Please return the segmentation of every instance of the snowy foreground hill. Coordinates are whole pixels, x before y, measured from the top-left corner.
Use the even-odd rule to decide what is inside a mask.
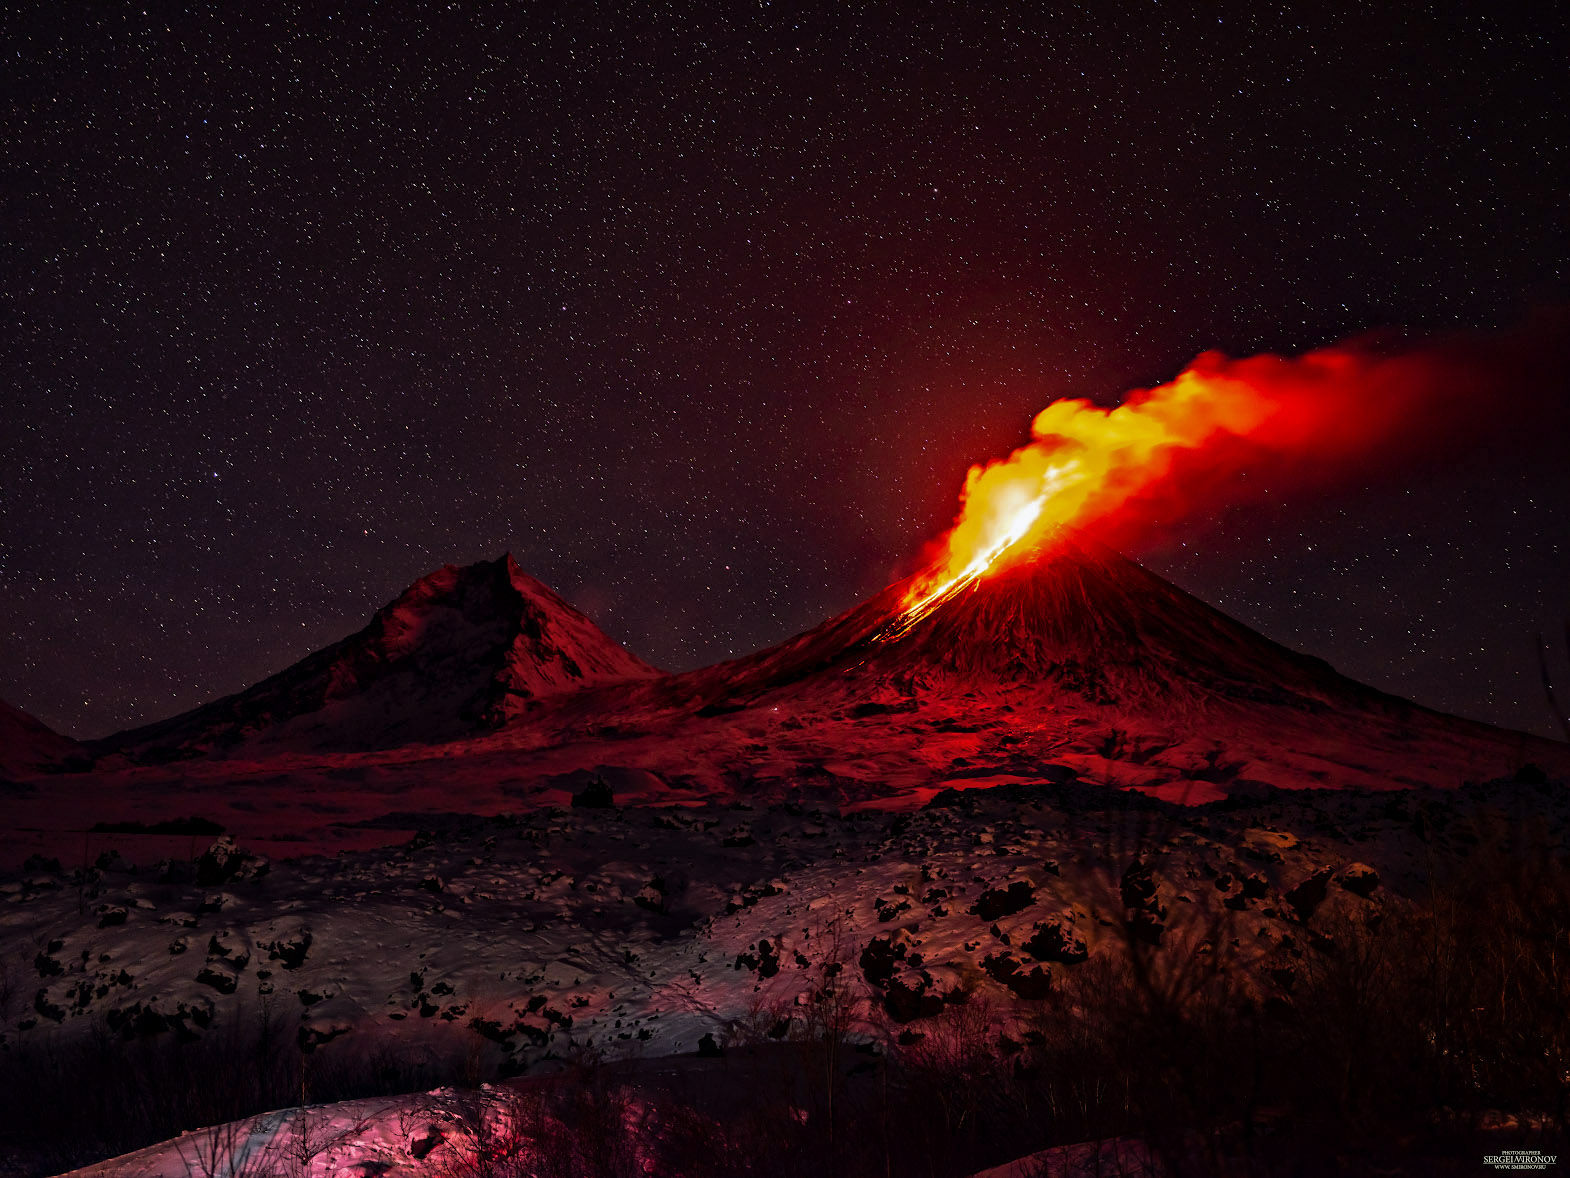
[[[86,1172],[108,1175],[726,1175],[1100,1173],[1472,1173],[1482,1149],[1550,1146],[1570,1112],[1570,874],[1565,863],[1570,747],[1434,713],[1343,678],[1320,660],[1280,647],[1110,551],[1068,536],[902,626],[901,585],[769,651],[679,676],[657,674],[507,559],[425,577],[355,634],[246,691],[152,726],[80,746],[21,716],[0,799],[10,838],[0,858],[0,1082],[9,1095],[0,1143],[13,1174],[49,1173],[146,1146]]]

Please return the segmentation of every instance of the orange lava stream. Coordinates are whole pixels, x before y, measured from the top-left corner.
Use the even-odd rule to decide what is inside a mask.
[[[898,638],[915,626],[941,604],[975,581],[990,569],[997,560],[1031,534],[1055,491],[1067,481],[1079,465],[1073,462],[1047,469],[1038,493],[1010,510],[988,547],[973,556],[965,566],[956,571],[919,583],[907,597],[900,618],[879,637],[885,640]]]

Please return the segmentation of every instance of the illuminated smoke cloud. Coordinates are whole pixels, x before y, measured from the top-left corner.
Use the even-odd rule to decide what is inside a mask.
[[[971,467],[962,490],[960,512],[927,571],[916,579],[906,600],[907,627],[949,596],[1062,526],[1089,528],[1124,539],[1208,503],[1245,497],[1273,481],[1325,482],[1375,463],[1387,467],[1410,461],[1414,454],[1449,454],[1532,418],[1563,389],[1570,318],[1554,312],[1512,332],[1402,343],[1366,338],[1312,351],[1294,358],[1268,354],[1236,360],[1217,352],[1203,353],[1170,383],[1131,392],[1117,408],[1103,409],[1083,400],[1057,400],[1035,416],[1031,441],[999,459]]]

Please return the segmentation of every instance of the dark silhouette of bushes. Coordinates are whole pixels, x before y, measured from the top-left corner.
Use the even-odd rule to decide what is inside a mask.
[[[0,1092],[6,1093],[4,1118],[0,1120],[0,1159],[18,1173],[52,1174],[168,1139],[194,1127],[218,1124],[263,1111],[303,1104],[418,1091],[438,1085],[474,1082],[464,1059],[414,1051],[390,1038],[363,1037],[357,1045],[305,1054],[297,1044],[296,1023],[265,1003],[226,1022],[217,1021],[197,1035],[181,1035],[170,1029],[141,1035],[101,1022],[91,1035],[65,1040],[49,1033],[29,1035],[0,1047]]]

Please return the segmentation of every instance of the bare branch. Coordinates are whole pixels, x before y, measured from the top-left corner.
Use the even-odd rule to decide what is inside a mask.
[[[1548,658],[1548,645],[1540,631],[1537,635],[1537,650],[1542,683],[1549,706],[1565,735],[1565,740],[1570,743],[1570,715],[1559,705],[1553,687]],[[1566,618],[1566,649],[1570,652],[1570,618]]]

